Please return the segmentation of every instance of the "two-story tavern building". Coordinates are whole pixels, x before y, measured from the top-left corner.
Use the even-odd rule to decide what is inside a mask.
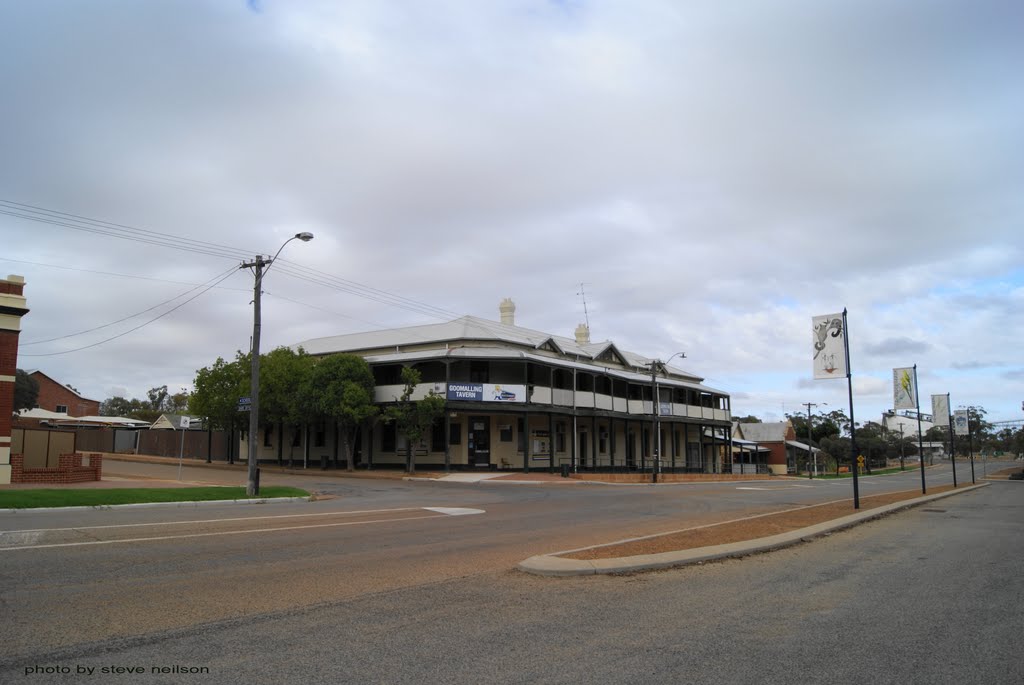
[[[445,323],[313,339],[296,345],[315,357],[343,352],[362,356],[370,364],[376,383],[374,400],[384,407],[402,394],[401,369],[408,365],[420,371],[422,381],[413,397],[420,398],[434,391],[447,399],[444,419],[436,424],[431,436],[413,449],[416,467],[469,469],[488,468],[528,469],[619,470],[650,469],[657,454],[664,471],[718,473],[731,470],[730,395],[702,384],[702,378],[669,365],[652,375],[652,360],[621,349],[611,342],[590,342],[587,326],[577,327],[575,338],[560,337],[514,325],[514,304],[507,299],[500,304],[501,322],[467,316]],[[357,465],[403,465],[406,447],[392,425],[379,422],[362,430],[355,449]],[[321,425],[312,429],[309,447],[303,449],[311,462],[322,463],[333,450],[334,431]],[[280,457],[276,436],[261,435],[261,459]]]

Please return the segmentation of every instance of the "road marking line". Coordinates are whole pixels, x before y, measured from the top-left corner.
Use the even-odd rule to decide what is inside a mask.
[[[486,513],[482,510],[469,508],[457,508],[435,507],[425,507],[424,509],[452,516],[473,515]]]
[[[240,521],[254,521],[258,520],[348,515],[406,511],[414,511],[427,508],[423,507],[407,507],[405,508],[364,510],[350,511],[320,512],[303,514],[225,518],[219,519],[189,520],[128,524],[118,524],[95,526],[82,526],[59,528],[0,531],[0,535],[15,533],[75,531],[169,525],[201,524]]]
[[[0,552],[23,550],[98,545],[134,542],[142,542],[192,538],[261,533],[270,533],[293,530],[361,525],[375,523],[384,523],[445,517],[445,514],[435,515],[406,517],[393,519],[383,519],[366,521],[344,522],[264,529],[202,533],[127,539],[46,544],[18,547],[0,547]]]

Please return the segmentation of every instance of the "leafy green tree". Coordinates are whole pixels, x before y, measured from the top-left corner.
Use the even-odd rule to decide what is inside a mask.
[[[314,408],[310,403],[308,393],[305,393],[314,363],[313,358],[306,354],[301,348],[297,351],[287,347],[279,347],[261,356],[260,365],[260,424],[264,429],[276,423],[306,427],[314,413]]]
[[[260,356],[259,384],[260,426],[264,431],[274,424],[293,426],[297,430],[301,429],[304,441],[307,437],[309,424],[315,417],[315,408],[307,393],[303,393],[303,388],[308,388],[308,379],[313,367],[313,358],[302,349],[294,350],[289,347],[277,347]],[[294,456],[289,452],[289,461]],[[285,436],[281,434],[280,439],[284,440]]]
[[[194,390],[189,397],[188,408],[190,413],[207,418],[209,427],[223,430],[244,429],[248,422],[248,415],[238,411],[238,400],[249,395],[249,355],[238,352],[234,361],[228,362],[219,357],[211,366],[197,370],[193,384]]]
[[[306,398],[315,416],[331,421],[338,427],[342,450],[347,470],[354,471],[354,460],[352,446],[359,427],[379,413],[379,409],[374,403],[374,379],[368,363],[361,357],[349,354],[335,354],[319,359],[314,365],[300,394]]]
[[[734,417],[734,420],[739,423],[762,423],[761,419],[753,415],[749,415],[742,417]]]
[[[100,404],[100,413],[102,416],[123,417],[130,417],[134,410],[132,405],[132,401],[119,395],[105,400]]]
[[[404,387],[401,397],[396,399],[396,403],[388,407],[385,413],[385,421],[394,421],[397,432],[406,439],[406,469],[408,473],[413,473],[415,469],[413,454],[414,445],[418,444],[431,429],[435,421],[443,415],[445,407],[444,397],[432,391],[422,399],[413,401],[412,396],[421,379],[419,371],[410,367],[405,367],[400,374]]]
[[[15,377],[14,400],[13,410],[18,411],[25,409],[31,409],[36,407],[38,403],[39,386],[37,381],[33,378],[24,370],[17,369]]]

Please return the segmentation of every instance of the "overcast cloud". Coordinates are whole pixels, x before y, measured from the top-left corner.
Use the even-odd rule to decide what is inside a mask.
[[[292,275],[302,266],[448,311],[496,319],[501,298],[515,299],[518,324],[568,337],[583,318],[582,282],[593,337],[651,357],[686,352],[683,366],[734,396],[733,414],[777,419],[808,401],[845,407],[846,384],[810,381],[810,316],[848,310],[857,420],[876,419],[891,403],[891,367],[918,364],[921,395],[950,392],[953,406],[980,403],[994,420],[1019,419],[1024,392],[1024,266],[1024,76],[1024,5],[1014,0],[658,2],[562,1],[313,2],[36,0],[0,4],[0,79],[4,83],[0,199],[168,234],[198,254],[0,214],[0,270],[26,276],[30,313],[23,321],[19,367],[38,369],[100,401],[117,393],[142,398],[149,387],[189,388],[196,369],[249,346],[253,277],[244,270],[164,318],[108,343],[62,355],[139,325],[159,311],[81,336],[30,344],[117,321],[227,273],[247,255],[271,254],[296,231],[312,231],[314,242],[290,244],[265,283],[263,350],[320,336],[438,321],[437,312],[399,308]],[[204,254],[206,242],[235,248],[235,257]]]

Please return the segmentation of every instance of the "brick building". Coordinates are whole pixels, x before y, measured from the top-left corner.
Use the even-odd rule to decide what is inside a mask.
[[[42,409],[77,417],[86,416],[95,416],[100,414],[100,401],[86,398],[73,389],[61,384],[41,371],[36,370],[29,372],[29,376],[37,381],[39,388],[39,392],[36,406]]]
[[[11,482],[11,431],[17,363],[18,342],[21,328],[21,319],[28,311],[23,293],[25,281],[23,277],[11,275],[6,279],[0,279],[0,484],[7,484]]]

